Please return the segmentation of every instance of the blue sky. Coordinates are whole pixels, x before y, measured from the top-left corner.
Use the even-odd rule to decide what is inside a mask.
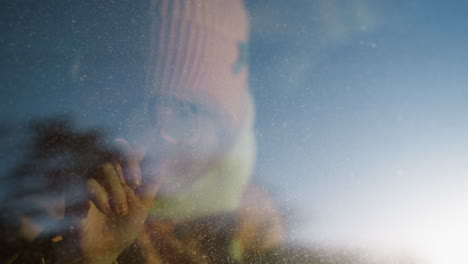
[[[467,54],[466,50],[468,18],[464,14],[467,5],[461,1],[349,1],[293,1],[296,7],[289,9],[287,3],[279,3],[268,12],[259,12],[264,17],[255,17],[255,10],[264,8],[262,3],[253,4],[253,42],[252,57],[259,56],[258,64],[252,64],[252,87],[257,95],[259,155],[257,170],[260,178],[275,190],[292,212],[296,212],[304,228],[294,233],[293,238],[336,246],[345,244],[354,247],[378,247],[411,248],[423,255],[438,251],[436,244],[427,245],[421,241],[444,241],[456,251],[462,235],[453,237],[453,233],[466,234],[467,229],[462,223],[468,220],[465,206],[468,196],[464,190],[468,187],[468,153]],[[256,24],[268,28],[275,20],[286,30],[255,28]],[[461,255],[457,253],[434,253],[434,263],[438,263],[442,255]],[[462,263],[461,259],[451,259],[456,263]]]

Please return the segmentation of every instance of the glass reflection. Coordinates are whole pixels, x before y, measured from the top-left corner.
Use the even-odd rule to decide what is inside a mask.
[[[210,1],[182,0],[94,1],[87,3],[45,0],[40,3],[5,3],[1,10],[1,39],[0,168],[1,174],[0,263],[414,263],[467,263],[464,247],[468,239],[466,143],[466,55],[465,48],[466,2],[413,1],[393,2],[308,0],[290,1]]]

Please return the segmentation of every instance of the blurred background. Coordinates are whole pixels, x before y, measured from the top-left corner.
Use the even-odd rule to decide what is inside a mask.
[[[258,155],[254,181],[267,188],[281,207],[288,227],[288,239],[293,243],[339,252],[360,252],[385,259],[418,259],[421,263],[454,264],[468,263],[466,248],[468,241],[468,103],[468,56],[467,47],[468,1],[428,1],[312,0],[270,1],[248,0],[246,4],[250,13],[251,30],[250,51],[250,86],[256,101],[256,133],[258,144]],[[115,123],[131,106],[135,94],[119,94],[120,113],[113,112],[111,105],[116,103],[111,90],[117,87],[137,89],[143,85],[144,42],[149,40],[141,25],[149,23],[143,15],[146,5],[138,3],[103,1],[95,6],[66,1],[20,1],[1,4],[1,66],[0,81],[1,89],[0,118],[3,140],[0,164],[2,174],[12,167],[21,155],[21,149],[10,147],[28,138],[21,133],[24,124],[37,118],[58,115],[73,116],[79,126],[90,127]],[[106,80],[99,80],[94,76],[107,76]],[[92,55],[101,48],[100,56]],[[86,102],[78,100],[85,95]]]
[[[464,13],[468,6],[466,1],[344,1],[321,0],[315,1],[248,1],[252,17],[251,86],[255,94],[257,110],[257,135],[259,146],[257,169],[260,180],[267,183],[290,213],[290,239],[331,248],[354,248],[389,254],[407,254],[420,257],[427,263],[466,263],[468,259],[465,248],[468,241],[468,162],[468,115],[468,73],[468,56],[466,51],[468,19]]]

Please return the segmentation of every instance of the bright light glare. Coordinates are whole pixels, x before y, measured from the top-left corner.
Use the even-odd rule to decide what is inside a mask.
[[[421,241],[414,241],[418,246],[419,244],[417,251],[428,260],[431,264],[464,264],[468,263],[468,252],[467,248],[468,244],[468,215],[466,211],[450,212],[455,214],[440,215],[439,222],[433,223],[434,225],[427,226],[427,231],[425,235],[421,235]],[[458,209],[463,210],[463,207]],[[445,212],[439,212],[442,214]]]
[[[387,261],[399,255],[406,256],[415,261],[408,263],[421,264],[468,264],[468,195],[458,190],[452,193],[445,192],[431,192],[432,196],[424,195],[418,195],[411,197],[405,197],[406,201],[395,201],[374,211],[365,213],[361,211],[359,217],[349,218],[345,221],[341,221],[342,225],[338,233],[317,232],[309,237],[321,237],[328,241],[328,245],[336,246],[347,245],[358,250],[361,248],[382,257]],[[337,222],[330,225],[338,226]]]

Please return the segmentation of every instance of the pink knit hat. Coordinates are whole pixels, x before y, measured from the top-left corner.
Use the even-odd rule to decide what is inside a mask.
[[[247,85],[248,72],[247,62],[248,18],[242,1],[238,0],[153,0],[151,9],[156,12],[151,31],[152,35],[148,67],[149,75],[147,95],[161,95],[167,94],[184,100],[195,101],[218,111],[233,129],[239,128],[253,109]]]

